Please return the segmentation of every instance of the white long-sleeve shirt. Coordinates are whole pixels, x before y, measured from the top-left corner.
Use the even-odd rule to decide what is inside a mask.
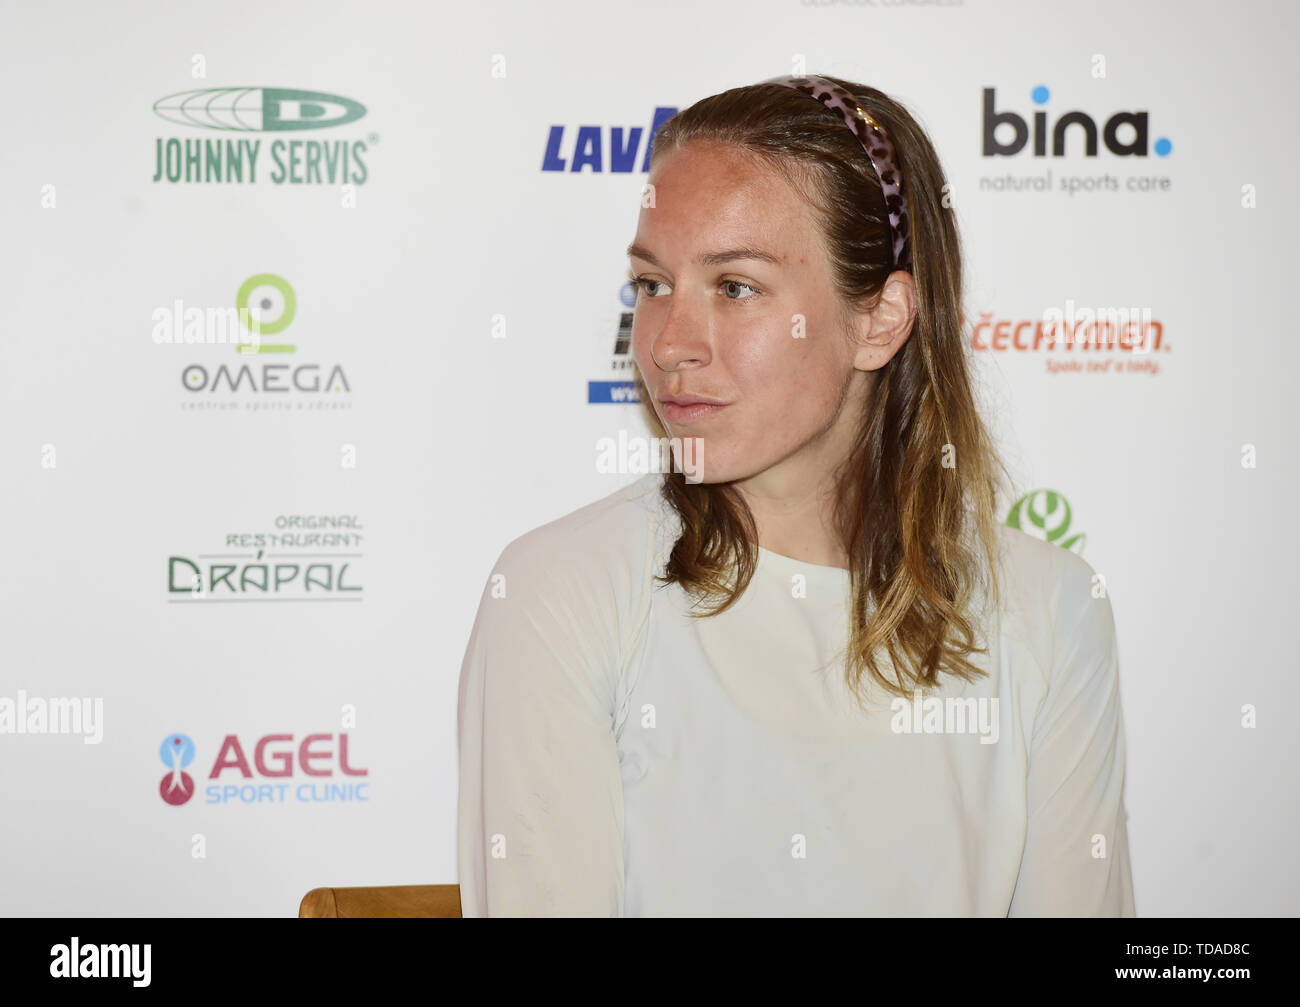
[[[943,674],[940,688],[898,703],[878,686],[868,690],[869,713],[854,704],[842,669],[850,600],[848,570],[806,563],[762,549],[754,578],[736,605],[719,615],[692,620],[685,591],[654,582],[681,527],[652,475],[510,542],[488,578],[463,662],[459,696],[459,880],[463,915],[729,916],[1134,915],[1123,796],[1125,746],[1114,625],[1109,599],[1093,596],[1093,570],[1082,557],[999,525],[1003,600],[999,612],[981,595],[984,653],[970,658],[991,674],[970,684]]]

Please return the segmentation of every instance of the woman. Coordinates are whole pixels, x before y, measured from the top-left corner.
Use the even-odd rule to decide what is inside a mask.
[[[961,325],[961,255],[940,164],[929,140],[905,108],[876,89],[834,78],[786,77],[704,98],[663,125],[655,137],[647,197],[629,253],[638,293],[632,343],[652,430],[677,439],[676,459],[694,458],[694,469],[652,475],[508,544],[484,592],[462,669],[459,698],[461,895],[464,915],[1133,915],[1123,798],[1124,738],[1111,607],[1082,558],[996,522],[996,473],[1005,476],[974,405]]]

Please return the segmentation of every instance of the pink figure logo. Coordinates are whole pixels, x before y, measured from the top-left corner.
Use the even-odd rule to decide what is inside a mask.
[[[159,752],[164,764],[169,767],[170,772],[163,777],[160,784],[160,795],[165,802],[172,805],[182,805],[190,800],[195,790],[194,779],[182,769],[191,763],[195,754],[195,746],[191,739],[183,734],[172,734],[165,739]]]

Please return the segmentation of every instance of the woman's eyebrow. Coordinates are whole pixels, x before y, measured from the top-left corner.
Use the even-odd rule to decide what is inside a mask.
[[[745,246],[726,250],[703,253],[694,260],[697,265],[718,265],[739,260],[755,260],[781,266],[784,259],[764,250],[750,246]],[[661,268],[665,266],[645,247],[633,243],[627,249],[628,256],[639,258]]]

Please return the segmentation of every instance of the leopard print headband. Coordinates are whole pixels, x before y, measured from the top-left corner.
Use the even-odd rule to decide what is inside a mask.
[[[837,113],[862,144],[880,182],[893,239],[892,260],[894,268],[912,272],[911,248],[908,241],[909,221],[906,204],[902,194],[902,182],[894,147],[884,129],[850,92],[831,81],[819,76],[794,75],[777,77],[760,82],[780,85],[796,89],[820,102],[824,107]]]

